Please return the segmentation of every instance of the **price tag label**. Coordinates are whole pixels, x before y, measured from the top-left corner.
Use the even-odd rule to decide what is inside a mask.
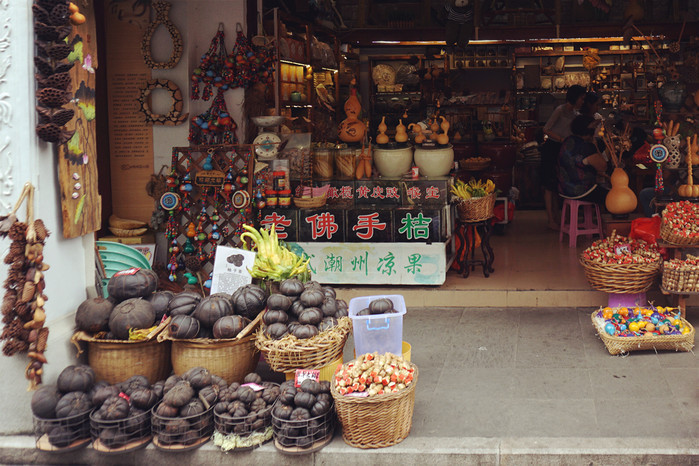
[[[362,392],[354,392],[346,394],[343,396],[350,397],[360,397],[362,398],[370,396],[368,395],[370,394],[366,391]]]
[[[262,386],[255,383],[247,383],[240,386],[245,386],[249,387],[255,391],[257,392],[258,391],[264,390],[265,387]]]
[[[625,244],[620,244],[616,246],[615,247],[615,254],[618,255],[629,255],[631,254],[631,250],[629,244],[623,243]]]
[[[320,370],[300,369],[295,370],[295,387],[299,387],[303,381],[309,379],[314,380],[319,383],[319,376]]]
[[[139,268],[132,268],[124,270],[118,272],[113,275],[115,276],[120,276],[133,275],[139,271],[141,269]]]

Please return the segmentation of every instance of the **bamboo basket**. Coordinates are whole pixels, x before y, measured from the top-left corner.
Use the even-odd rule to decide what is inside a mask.
[[[683,265],[680,270],[668,267],[668,263],[664,261],[663,265],[662,284],[662,288],[667,291],[675,292],[679,293],[684,292],[688,292],[692,293],[699,292],[699,266]],[[688,255],[689,258],[694,256]]]
[[[616,355],[641,350],[670,350],[687,352],[692,350],[694,343],[695,330],[689,322],[682,318],[680,318],[683,324],[691,329],[689,333],[682,335],[661,335],[634,337],[619,337],[608,334],[604,329],[599,318],[595,317],[598,311],[594,311],[591,315],[592,322],[600,338],[611,355]]]
[[[657,275],[659,274],[661,265],[661,259],[651,264],[604,264],[587,260],[581,257],[580,262],[584,269],[585,274],[591,287],[597,290],[608,293],[627,294],[639,293],[647,291],[653,284]]]
[[[465,159],[459,160],[459,165],[462,170],[470,170],[474,171],[479,170],[483,170],[488,167],[491,163],[491,159],[489,158],[478,160],[474,158]]]
[[[274,372],[289,372],[299,369],[319,369],[336,360],[342,356],[346,341],[351,332],[352,325],[349,317],[344,317],[338,320],[338,325],[320,333],[310,339],[298,339],[290,334],[278,340],[274,340],[265,335],[263,327],[258,330],[255,344],[264,355],[267,362]]]
[[[305,209],[312,208],[317,208],[321,207],[325,205],[327,201],[327,196],[323,194],[322,196],[310,197],[294,197],[293,201],[296,207]]]
[[[458,217],[465,222],[477,222],[486,220],[492,217],[496,198],[494,192],[493,194],[478,198],[472,198],[467,200],[463,199],[456,203]]]
[[[170,343],[166,341],[159,341],[157,338],[169,322],[169,318],[155,330],[147,340],[141,341],[107,340],[97,339],[85,332],[79,330],[71,338],[71,342],[76,346],[79,356],[83,350],[79,343],[83,342],[87,344],[88,365],[95,371],[96,381],[105,381],[111,384],[120,383],[135,375],[144,375],[151,384],[164,379],[171,374],[170,353]]]
[[[414,369],[413,380],[411,384],[399,392],[369,397],[356,397],[340,395],[336,390],[335,383],[331,381],[331,394],[335,401],[335,405],[339,421],[342,426],[343,441],[352,446],[365,449],[386,447],[394,445],[407,438],[411,429],[415,397],[415,389],[418,379],[418,367],[411,363]]]
[[[671,227],[664,220],[661,224],[660,235],[663,240],[667,242],[675,245],[686,246],[692,246],[699,245],[699,236],[695,237],[687,237],[676,234]]]

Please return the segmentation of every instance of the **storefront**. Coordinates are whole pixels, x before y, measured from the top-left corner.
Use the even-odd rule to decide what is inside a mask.
[[[681,149],[679,137],[695,134],[699,90],[696,23],[688,24],[684,39],[634,29],[630,42],[621,37],[475,39],[465,50],[447,53],[438,41],[373,41],[346,34],[269,9],[252,15],[253,1],[225,0],[154,2],[76,2],[86,21],[76,20],[74,10],[56,10],[53,0],[20,3],[0,0],[0,23],[6,25],[0,43],[0,108],[0,214],[10,213],[28,181],[34,192],[17,211],[18,219],[41,218],[51,234],[45,245],[46,321],[51,330],[46,347],[47,366],[37,365],[42,379],[53,381],[74,359],[75,310],[89,297],[106,296],[110,278],[131,267],[100,252],[95,240],[141,247],[165,290],[234,291],[238,287],[214,273],[217,246],[241,246],[247,224],[274,229],[281,248],[272,271],[247,256],[229,260],[223,271],[254,269],[253,277],[265,285],[309,273],[323,285],[443,285],[455,259],[464,268],[464,243],[483,242],[483,272],[489,268],[486,246],[492,228],[506,229],[518,209],[542,207],[536,134],[573,84],[598,91],[601,115],[645,129],[650,137],[656,123],[665,123],[666,132],[655,139],[669,148],[667,162],[631,152],[627,166],[635,196],[651,175],[660,200],[667,203],[683,198],[695,203],[691,150]],[[25,357],[1,358],[5,373],[3,410],[8,416],[2,434],[27,433],[33,428],[27,409],[32,394],[24,391]],[[360,310],[338,307],[311,318],[317,335],[321,319]],[[320,308],[331,291],[324,290],[305,307]],[[284,351],[264,340],[265,356]],[[403,376],[413,373],[405,346],[398,351],[407,355]],[[396,305],[371,314],[405,310]],[[286,327],[272,341],[295,332]],[[638,214],[636,205],[618,214]],[[289,364],[279,363],[280,372],[290,372]],[[630,136],[621,124],[619,138]],[[264,321],[268,328],[283,321]]]

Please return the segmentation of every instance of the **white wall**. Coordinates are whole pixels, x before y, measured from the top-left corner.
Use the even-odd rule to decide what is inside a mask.
[[[35,203],[35,217],[43,219],[52,234],[45,245],[45,260],[52,268],[46,272],[47,322],[50,332],[46,355],[49,362],[45,367],[45,382],[52,383],[63,368],[74,362],[76,351],[69,343],[73,328],[73,312],[87,296],[86,288],[94,282],[93,235],[67,240],[63,238],[59,188],[57,181],[57,155],[52,145],[40,141],[35,135],[35,92],[33,56],[32,0],[0,0],[0,215],[6,215],[17,199],[25,182],[30,181],[36,186]],[[165,77],[177,83],[188,101],[190,72],[197,65],[202,54],[206,52],[220,21],[225,23],[226,45],[230,52],[235,40],[235,22],[245,22],[244,0],[172,0],[171,17],[183,35],[185,49],[181,62],[172,70],[154,72],[154,77]],[[31,396],[23,373],[28,360],[23,354],[10,358],[0,355],[0,411],[3,421],[0,425],[0,434],[31,433],[32,423],[29,403]],[[154,155],[156,172],[163,165],[169,165],[172,146],[187,146],[188,126],[184,124],[176,127],[155,126],[154,131]],[[233,90],[226,93],[227,107],[237,122],[241,122],[243,90]],[[185,110],[198,114],[206,110],[210,102],[199,101]],[[170,38],[165,34],[156,34],[154,49]],[[0,240],[0,251],[4,258],[10,240]],[[0,264],[0,278],[3,282],[8,271],[4,264]]]
[[[0,215],[5,215],[18,198],[25,182],[30,181],[36,188],[34,208],[36,218],[41,218],[52,233],[45,245],[45,260],[52,268],[45,273],[46,290],[49,300],[46,305],[47,324],[50,329],[47,356],[49,363],[45,367],[45,380],[54,381],[61,369],[71,361],[75,354],[67,345],[71,333],[74,309],[86,298],[86,287],[94,281],[92,265],[94,259],[91,237],[66,240],[62,236],[62,222],[59,190],[57,182],[57,156],[52,145],[40,141],[35,135],[35,96],[31,0],[0,0],[0,113],[0,170],[3,176],[0,192]],[[28,385],[24,377],[24,369],[29,360],[23,354],[10,358],[0,355],[0,411],[3,415],[0,434],[31,431]],[[4,257],[10,242],[6,239],[0,241],[0,250]],[[8,269],[3,263],[0,276],[4,282]],[[20,219],[25,219],[25,210],[21,209]]]

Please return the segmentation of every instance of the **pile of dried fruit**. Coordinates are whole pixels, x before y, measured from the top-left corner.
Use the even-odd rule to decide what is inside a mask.
[[[410,363],[399,356],[389,353],[380,355],[376,352],[366,354],[339,367],[334,378],[335,387],[338,393],[345,395],[356,393],[365,393],[369,396],[373,396],[396,392],[404,389],[413,382],[414,370]]]
[[[651,264],[660,261],[660,254],[656,245],[647,243],[642,240],[633,239],[623,236],[612,234],[612,236],[596,241],[582,253],[582,259],[590,261],[605,264]]]
[[[662,211],[663,224],[668,226],[673,234],[685,238],[695,238],[699,239],[699,205],[688,201],[681,201],[668,204],[666,208]]]

